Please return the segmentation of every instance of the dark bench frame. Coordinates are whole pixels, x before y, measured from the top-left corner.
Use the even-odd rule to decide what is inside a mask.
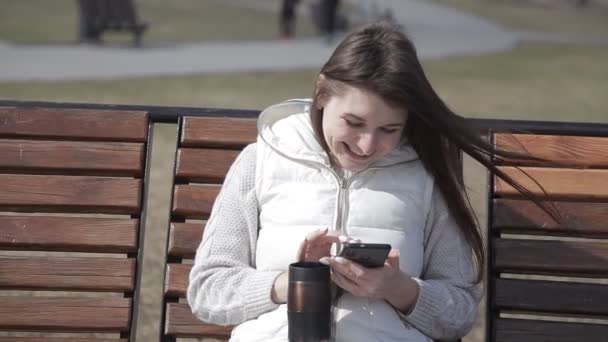
[[[202,199],[194,195],[184,200],[179,198],[188,192],[189,182],[213,183],[216,190],[231,159],[242,147],[253,139],[254,120],[260,112],[253,110],[238,110],[206,108],[91,104],[13,101],[0,100],[0,107],[16,107],[27,111],[36,108],[108,110],[122,112],[131,111],[147,113],[149,127],[161,123],[178,124],[179,130],[172,190],[171,208],[165,208],[170,214],[170,229],[189,218],[205,218],[216,195],[211,191]],[[190,247],[171,249],[175,241],[167,241],[166,277],[163,281],[163,292],[162,319],[159,328],[162,341],[174,341],[177,336],[187,337],[206,336],[222,337],[227,333],[226,329],[198,323],[188,316],[177,301],[183,297],[187,279],[187,267],[181,263],[192,256],[192,246],[196,246],[199,241],[189,241]],[[522,334],[534,335],[538,321],[533,321],[529,326],[505,327],[512,320],[502,321],[498,318],[503,311],[520,312],[530,310],[533,314],[543,310],[529,303],[530,298],[516,296],[506,297],[496,288],[500,273],[505,270],[498,258],[496,240],[491,239],[489,243],[487,333],[487,341],[522,341]],[[517,131],[538,135],[547,135],[593,137],[608,137],[608,124],[569,123],[501,120],[471,119],[471,123],[483,134],[492,137],[503,132]],[[141,208],[142,212],[138,239],[140,243],[138,250],[128,254],[137,259],[137,269],[133,292],[133,307],[129,332],[120,335],[125,339],[136,341],[139,291],[141,284],[141,264],[144,251],[142,243],[146,229],[145,217],[150,181],[150,147],[154,137],[150,134],[146,143],[145,170],[142,179],[143,184]],[[229,157],[221,157],[220,164],[203,177],[189,174],[187,168],[180,171],[180,149],[195,149],[228,150]],[[574,310],[576,315],[606,319],[608,310],[603,303],[608,303],[607,286],[593,285],[581,285],[586,289],[592,289],[588,295],[577,299],[596,301],[590,310]],[[604,325],[579,323],[571,324],[545,323],[552,329],[579,336],[604,337],[608,327]],[[500,239],[504,225],[497,224],[494,203],[501,197],[490,174],[489,209],[488,213],[490,236]],[[197,127],[196,122],[214,120],[227,121],[221,118],[229,118],[229,125],[219,125],[204,133],[194,132],[193,139],[188,138],[187,127]],[[608,222],[608,210],[593,217],[593,234],[586,236],[605,239],[608,235],[608,226],[599,226],[597,222]],[[558,270],[551,270],[563,275],[597,274],[602,271],[583,267],[583,271],[575,269],[565,273]],[[597,253],[594,265],[600,264],[602,260],[608,262],[608,252],[601,248]],[[172,332],[169,328],[169,319],[179,319],[184,323]],[[560,289],[561,283],[543,284],[545,291]],[[11,243],[3,240],[0,233],[0,247],[5,250]],[[560,314],[561,310],[551,308],[545,312]],[[222,127],[233,130],[232,134],[223,134]],[[608,203],[605,199],[595,199],[594,203]],[[0,164],[0,174],[6,172]],[[542,341],[537,336],[531,340]],[[574,341],[565,337],[562,341]],[[41,341],[33,339],[20,341]],[[536,231],[540,235],[548,233]],[[501,328],[501,335],[496,335]]]

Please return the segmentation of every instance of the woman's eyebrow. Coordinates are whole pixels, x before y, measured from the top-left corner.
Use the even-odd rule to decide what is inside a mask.
[[[351,113],[345,113],[344,116],[345,117],[349,119],[354,120],[359,122],[363,122],[367,121],[363,118]],[[396,123],[387,124],[382,126],[383,127],[389,128],[393,128],[393,127],[397,128],[405,126],[405,123],[400,122],[396,122]]]
[[[391,123],[393,124],[389,124],[382,126],[385,127],[392,127],[390,128],[394,127],[396,128],[405,126],[405,124],[403,123]]]
[[[354,114],[350,113],[345,113],[344,116],[350,119],[354,119],[355,120],[364,122],[366,120]]]

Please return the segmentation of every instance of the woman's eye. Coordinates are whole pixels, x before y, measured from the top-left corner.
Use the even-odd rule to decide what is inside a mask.
[[[346,119],[344,119],[347,125],[350,127],[358,128],[363,127],[363,123],[357,122],[353,122]]]
[[[388,133],[389,134],[398,132],[398,129],[392,128],[381,128],[381,129],[384,133]]]

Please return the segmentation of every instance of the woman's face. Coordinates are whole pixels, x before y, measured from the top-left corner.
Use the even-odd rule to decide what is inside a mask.
[[[400,142],[407,119],[407,113],[403,110],[392,107],[377,95],[369,91],[344,84],[339,94],[330,96],[319,102],[323,109],[323,133],[330,150],[334,162],[344,169],[354,171],[363,170],[393,150]]]

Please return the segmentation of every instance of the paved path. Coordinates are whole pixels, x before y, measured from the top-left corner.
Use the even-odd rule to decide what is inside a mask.
[[[107,79],[153,75],[166,75],[200,73],[215,73],[253,71],[286,70],[300,68],[318,68],[329,56],[335,46],[317,38],[307,38],[287,41],[209,42],[202,43],[160,44],[148,43],[142,48],[128,48],[117,46],[98,46],[76,45],[58,46],[54,45],[42,46],[13,45],[0,42],[0,80],[24,81],[29,80],[62,80]],[[397,21],[404,24],[415,43],[421,58],[428,58],[481,53],[509,49],[517,43],[520,37],[518,33],[509,31],[481,18],[443,6],[429,3],[423,0],[376,0],[379,4],[391,8]]]

